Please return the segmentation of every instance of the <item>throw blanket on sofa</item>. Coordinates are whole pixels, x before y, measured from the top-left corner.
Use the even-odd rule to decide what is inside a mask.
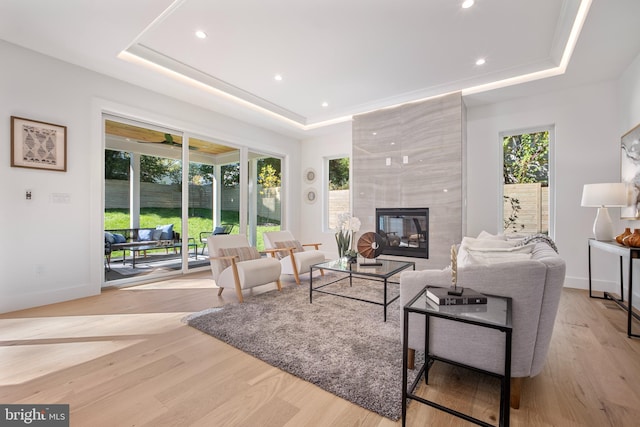
[[[525,237],[524,237],[518,246],[523,246],[530,243],[544,242],[548,244],[556,253],[559,253],[554,241],[548,235],[542,234],[537,234]]]

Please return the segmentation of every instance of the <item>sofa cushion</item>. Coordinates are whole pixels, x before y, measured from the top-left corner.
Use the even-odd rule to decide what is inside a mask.
[[[260,254],[255,247],[234,247],[232,248],[220,248],[219,251],[218,256],[237,256],[237,262],[239,262],[261,258]],[[232,261],[224,259],[222,260],[217,260],[220,264],[220,272],[230,266]]]
[[[257,259],[249,260],[237,264],[238,274],[241,287],[244,289],[278,280],[281,272],[281,266],[279,261],[271,257],[266,257]],[[226,287],[231,288],[235,287],[235,282],[232,269],[225,269],[216,280],[216,284],[220,287]]]
[[[161,230],[161,234],[159,238],[154,240],[169,240],[173,239],[173,224],[168,224],[166,225],[160,225],[156,227],[156,230]]]
[[[457,263],[459,268],[469,264],[469,250],[498,249],[510,249],[516,247],[518,243],[501,239],[484,239],[480,238],[464,237],[458,250],[457,257]]]
[[[147,229],[140,229],[138,232],[138,241],[151,241],[153,238],[153,230]]]
[[[116,242],[115,236],[111,233],[109,232],[105,232],[104,235],[105,241],[111,244],[117,243]]]
[[[304,252],[304,249],[301,244],[298,240],[291,240],[287,241],[282,241],[274,242],[276,248],[293,248],[293,252]],[[289,255],[285,251],[276,253],[277,258],[281,259]]]
[[[526,260],[531,259],[534,246],[533,244],[529,245],[507,248],[467,248],[468,255],[465,261],[465,266],[481,264],[485,265]]]
[[[481,231],[477,237],[478,239],[489,240],[503,240],[501,241],[507,240],[507,237],[503,234],[494,235],[487,232],[483,230],[484,231]]]
[[[515,242],[501,239],[485,239],[468,237],[464,237],[461,243],[461,247],[468,247],[473,249],[494,248],[512,248],[518,246],[519,242]]]
[[[168,240],[166,239],[162,239],[163,232],[162,229],[157,229],[152,231],[152,240]]]
[[[116,244],[121,243],[126,243],[127,240],[124,235],[117,233],[113,233],[113,236]]]

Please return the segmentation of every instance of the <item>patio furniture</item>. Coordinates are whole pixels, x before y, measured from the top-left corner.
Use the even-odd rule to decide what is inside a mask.
[[[133,267],[135,267],[136,257],[136,252],[142,252],[146,257],[146,252],[151,250],[164,249],[168,253],[171,248],[177,255],[182,246],[182,240],[179,233],[173,230],[173,224],[167,224],[158,226],[154,228],[109,229],[104,231],[105,249],[105,255],[107,264],[110,268],[112,253],[116,251],[123,251],[123,256],[122,260],[124,264],[126,260],[126,251],[131,251],[133,255]],[[194,248],[194,253],[197,259],[197,245],[194,238],[188,238],[188,248]]]
[[[201,254],[204,255],[204,251],[207,246],[207,240],[209,236],[214,235],[222,235],[231,234],[236,224],[221,224],[220,226],[216,226],[214,230],[210,231],[201,232],[199,236],[200,242],[203,244]]]

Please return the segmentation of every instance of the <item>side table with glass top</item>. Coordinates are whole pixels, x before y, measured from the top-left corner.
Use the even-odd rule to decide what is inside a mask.
[[[473,417],[424,398],[413,393],[423,375],[427,385],[429,370],[435,360],[473,370],[488,375],[499,378],[501,382],[499,426],[508,427],[510,415],[509,399],[510,393],[511,360],[512,322],[512,299],[507,297],[487,295],[486,310],[477,310],[477,305],[437,305],[427,297],[426,292],[429,286],[425,286],[403,309],[403,373],[402,396],[402,426],[406,425],[407,399],[415,400],[476,424],[488,427],[492,425]],[[429,346],[429,325],[431,317],[435,317],[475,325],[479,327],[495,329],[505,333],[504,373],[502,375],[463,364],[431,354]],[[425,315],[425,360],[412,384],[408,388],[408,358],[409,316],[410,312]],[[457,337],[451,336],[452,341]]]

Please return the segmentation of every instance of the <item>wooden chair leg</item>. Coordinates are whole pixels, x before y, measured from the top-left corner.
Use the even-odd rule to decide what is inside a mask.
[[[300,282],[299,273],[296,264],[294,253],[292,249],[290,251],[290,256],[289,254],[290,260],[291,258],[293,272],[296,283],[299,285],[301,284]]]
[[[234,278],[236,292],[238,299],[240,303],[243,303],[243,298],[239,275],[235,259],[232,259],[231,262],[232,262],[232,266]]]
[[[218,295],[219,296],[221,295],[224,289],[225,288],[219,288]]]
[[[281,282],[279,278],[276,282],[278,291],[281,291],[282,289]]]
[[[520,400],[522,387],[523,377],[512,377],[510,381],[511,382],[510,389],[511,389],[510,394],[510,404],[511,408],[515,409],[519,409],[520,405]]]
[[[415,349],[409,348],[408,350],[407,361],[407,365],[408,369],[414,369],[415,367]]]

